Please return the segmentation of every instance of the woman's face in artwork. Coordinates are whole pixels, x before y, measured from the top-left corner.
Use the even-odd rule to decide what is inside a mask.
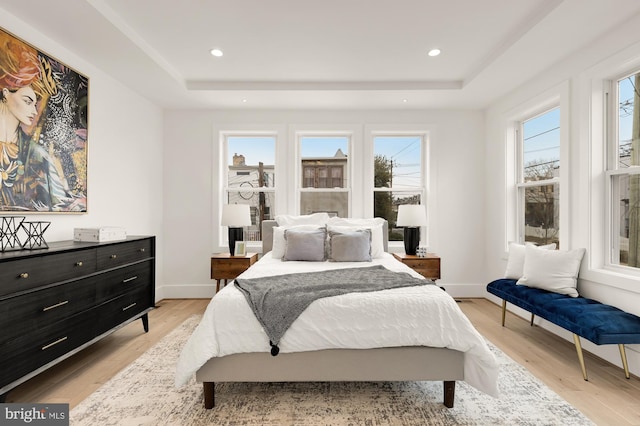
[[[37,114],[36,104],[37,100],[34,90],[29,86],[25,86],[13,92],[3,88],[3,93],[7,101],[7,106],[12,115],[13,115],[22,123],[27,126],[32,124]]]

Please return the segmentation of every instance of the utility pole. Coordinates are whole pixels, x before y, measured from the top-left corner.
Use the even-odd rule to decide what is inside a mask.
[[[261,225],[264,220],[265,204],[265,193],[261,191],[259,193],[259,209],[258,207],[259,215],[259,230],[261,227]],[[258,168],[259,182],[259,187],[262,188],[265,186],[264,177],[264,166],[263,162],[259,162]]]

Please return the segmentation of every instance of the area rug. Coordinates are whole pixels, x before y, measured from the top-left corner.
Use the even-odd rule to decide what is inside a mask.
[[[178,390],[174,385],[174,375],[177,358],[186,340],[199,321],[200,316],[192,316],[73,409],[70,414],[70,425],[247,425],[251,426],[278,425],[557,425],[592,425],[591,421],[493,345],[488,344],[500,363],[499,398],[493,398],[461,382],[457,382],[454,408],[448,409],[442,405],[442,382],[246,383],[216,383],[216,407],[210,411],[203,408],[202,386],[194,380]]]

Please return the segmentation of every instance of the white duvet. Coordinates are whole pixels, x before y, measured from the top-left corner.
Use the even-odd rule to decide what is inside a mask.
[[[421,346],[444,347],[465,352],[464,381],[491,396],[497,396],[498,365],[486,342],[461,311],[453,298],[436,286],[429,285],[363,293],[354,293],[316,300],[301,314],[284,335],[279,344],[281,353],[341,348],[361,349],[402,346]],[[241,292],[233,285],[227,285],[211,299],[200,323],[185,345],[178,361],[175,381],[177,386],[183,386],[208,359],[237,353],[270,352],[269,340]],[[390,270],[407,272],[417,277],[422,277],[388,253],[372,262],[284,262],[268,253],[240,276],[246,278],[304,272],[314,272],[330,268],[344,268],[363,267],[381,264]]]

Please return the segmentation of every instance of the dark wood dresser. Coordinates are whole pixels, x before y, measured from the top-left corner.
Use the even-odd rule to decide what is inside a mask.
[[[0,401],[4,401],[9,390],[111,333],[130,322],[141,318],[145,332],[148,331],[148,313],[155,305],[155,237],[129,237],[125,240],[100,243],[65,241],[51,243],[47,249],[13,251],[0,253]]]

